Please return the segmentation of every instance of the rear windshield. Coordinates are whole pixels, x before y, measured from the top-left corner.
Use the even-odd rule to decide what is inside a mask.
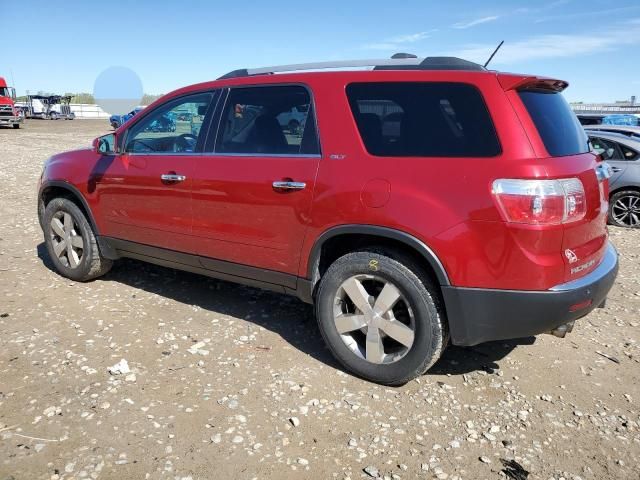
[[[355,83],[347,86],[347,95],[362,141],[371,155],[401,157],[411,156],[424,157],[490,157],[498,155],[501,150],[494,126],[481,93],[474,86],[461,83],[427,82],[386,82],[382,83]]]
[[[526,90],[519,92],[519,96],[527,109],[541,137],[548,152],[552,156],[565,156],[589,152],[588,139],[577,118],[564,98],[559,92],[540,90]]]

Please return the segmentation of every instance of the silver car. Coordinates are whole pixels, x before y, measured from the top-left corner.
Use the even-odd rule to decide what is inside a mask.
[[[640,140],[640,126],[615,125],[602,124],[598,125],[590,125],[583,127],[587,130],[602,132],[620,133],[626,136]]]
[[[633,136],[596,129],[585,128],[594,151],[602,156],[602,158],[610,164],[613,170],[613,175],[610,179],[609,223],[618,226],[632,228],[640,228],[640,139]]]

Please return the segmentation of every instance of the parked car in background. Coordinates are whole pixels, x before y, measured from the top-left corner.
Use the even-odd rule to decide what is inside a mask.
[[[175,132],[177,127],[176,126],[176,121],[177,115],[173,112],[167,112],[159,117],[148,125],[147,131],[156,132]]]
[[[640,126],[610,125],[601,124],[599,125],[588,125],[584,126],[585,130],[591,131],[602,132],[606,132],[617,133],[625,135],[640,140]]]
[[[278,115],[277,119],[281,126],[286,128],[290,134],[297,134],[304,126],[304,122],[306,118],[307,112],[305,109],[309,108],[306,106],[297,106],[290,110],[291,111],[284,112]]]
[[[615,125],[620,126],[640,126],[640,115],[636,114],[611,114],[607,115],[603,114],[586,114],[578,113],[577,117],[581,124],[585,126],[602,125],[607,125],[611,126]]]
[[[640,119],[638,116],[631,114],[612,114],[610,115],[606,115],[602,120],[602,125],[638,126],[640,125]]]
[[[603,304],[617,276],[618,254],[609,241],[605,220],[610,167],[590,150],[587,136],[561,93],[569,84],[561,80],[491,71],[478,64],[452,57],[365,60],[237,70],[215,80],[172,92],[110,134],[94,139],[93,148],[61,153],[45,162],[38,192],[38,211],[48,253],[59,274],[80,282],[104,275],[118,258],[128,257],[293,295],[314,305],[321,335],[338,361],[356,375],[387,385],[399,385],[423,373],[436,362],[449,343],[462,346],[547,333],[562,337],[572,330],[575,321]],[[176,117],[186,111],[203,119],[197,127]],[[294,113],[301,116],[297,133],[290,131]],[[323,68],[344,70],[317,73]]]
[[[142,111],[145,107],[136,107],[135,109],[123,115],[119,115],[115,114],[110,116],[109,121],[114,130],[118,128],[127,121],[138,113]]]
[[[611,165],[614,174],[610,177],[609,198],[609,208],[608,221],[613,225],[632,228],[640,228],[640,139],[633,138],[622,134],[598,130],[585,129],[589,137],[593,150]]]

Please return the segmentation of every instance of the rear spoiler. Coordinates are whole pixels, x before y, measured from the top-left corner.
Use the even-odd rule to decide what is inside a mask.
[[[521,90],[525,89],[530,90],[549,90],[557,92],[561,92],[569,86],[568,82],[562,80],[533,76],[527,76],[512,74],[498,74],[497,77],[500,84],[505,91],[512,90]]]

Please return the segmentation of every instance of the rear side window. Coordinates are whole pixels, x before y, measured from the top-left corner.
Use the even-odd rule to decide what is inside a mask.
[[[347,95],[360,135],[367,150],[371,155],[404,157],[409,156],[438,157],[490,157],[498,155],[501,150],[494,126],[485,103],[480,93],[474,86],[460,83],[420,82],[387,82],[383,83],[362,83],[352,84],[347,87]]]
[[[232,154],[259,155],[296,155],[319,154],[319,148],[314,115],[309,92],[304,86],[273,86],[238,88],[231,89],[223,112],[216,145],[216,152]]]
[[[525,90],[518,93],[533,121],[548,152],[552,156],[564,156],[584,153],[589,151],[588,139],[579,121],[562,95],[558,92],[539,90]]]

